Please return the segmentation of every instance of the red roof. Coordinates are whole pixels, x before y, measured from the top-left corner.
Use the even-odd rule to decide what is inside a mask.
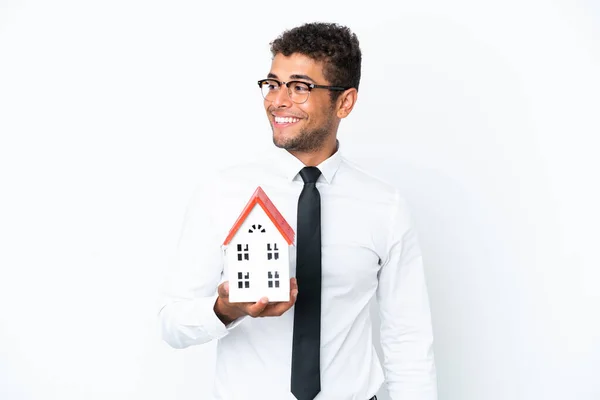
[[[244,221],[256,204],[260,205],[289,245],[293,244],[295,234],[293,230],[260,186],[259,186],[254,193],[231,229],[223,244],[224,245],[228,245],[239,229]]]

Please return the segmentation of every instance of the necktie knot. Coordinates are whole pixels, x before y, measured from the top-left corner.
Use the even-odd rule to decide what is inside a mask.
[[[305,184],[310,183],[316,183],[316,182],[321,174],[321,171],[316,167],[305,167],[299,172]]]

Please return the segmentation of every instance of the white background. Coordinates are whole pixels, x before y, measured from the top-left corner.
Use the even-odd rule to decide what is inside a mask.
[[[307,21],[333,21],[349,25],[358,35],[364,53],[363,75],[357,107],[341,127],[340,138],[345,155],[402,188],[416,218],[424,254],[433,316],[440,400],[599,400],[600,324],[599,193],[600,77],[600,7],[596,1],[480,1],[348,2],[224,2],[204,6],[201,1],[34,1],[0,0],[0,396],[1,400],[205,399],[212,384],[213,345],[175,351],[159,340],[156,320],[161,288],[173,256],[187,200],[207,167],[226,165],[272,145],[256,80],[264,77],[270,66],[269,42],[283,30]]]

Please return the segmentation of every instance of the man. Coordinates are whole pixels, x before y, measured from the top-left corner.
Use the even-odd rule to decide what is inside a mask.
[[[214,398],[226,400],[313,400],[372,400],[385,379],[392,400],[435,400],[437,396],[429,304],[420,252],[415,232],[405,203],[395,189],[358,168],[342,156],[336,133],[341,120],[349,115],[356,103],[361,70],[361,53],[357,37],[348,28],[335,24],[309,23],[287,31],[271,43],[272,63],[267,77],[259,82],[275,146],[270,156],[250,164],[227,168],[199,187],[190,203],[180,242],[178,263],[164,305],[159,314],[164,340],[176,349],[218,340]],[[290,301],[273,303],[264,298],[255,303],[229,303],[228,298],[229,278],[224,270],[220,245],[256,186],[262,187],[296,233],[296,246],[291,248],[290,265]],[[384,356],[382,369],[373,345],[369,304],[374,295],[378,300],[381,322],[381,340]]]

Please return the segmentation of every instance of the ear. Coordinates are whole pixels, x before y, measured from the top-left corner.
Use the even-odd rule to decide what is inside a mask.
[[[352,110],[357,100],[358,92],[357,94],[357,89],[353,88],[349,88],[341,94],[337,100],[337,114],[338,118],[342,119],[348,116]]]

